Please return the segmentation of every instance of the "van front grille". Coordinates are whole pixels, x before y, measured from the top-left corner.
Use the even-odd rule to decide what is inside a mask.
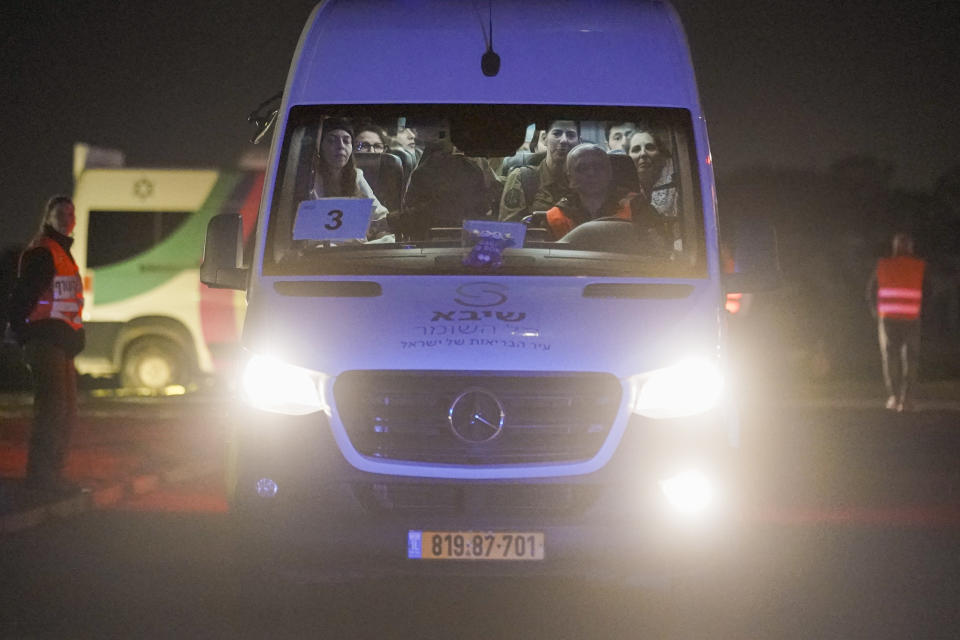
[[[390,460],[469,465],[522,464],[587,460],[597,453],[609,433],[621,399],[621,385],[613,375],[594,373],[558,374],[530,373],[499,374],[450,372],[356,371],[340,374],[333,389],[337,407],[352,445],[363,455]],[[458,409],[450,411],[459,397]],[[502,410],[502,429],[499,420]]]

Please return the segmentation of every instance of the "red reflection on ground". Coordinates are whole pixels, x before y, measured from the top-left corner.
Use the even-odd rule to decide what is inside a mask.
[[[215,474],[199,480],[173,484],[161,485],[157,490],[138,496],[128,497],[106,508],[112,510],[146,512],[185,513],[225,513],[228,509],[221,474]]]

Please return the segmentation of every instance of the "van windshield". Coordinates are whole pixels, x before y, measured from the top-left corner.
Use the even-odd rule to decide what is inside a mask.
[[[482,272],[492,275],[600,275],[638,277],[705,277],[703,214],[689,111],[678,109],[528,105],[338,105],[292,108],[283,137],[263,263],[266,275],[399,274],[450,274]]]

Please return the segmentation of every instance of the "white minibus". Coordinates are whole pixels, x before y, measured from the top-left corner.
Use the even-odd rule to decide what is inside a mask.
[[[724,294],[758,285],[750,273],[724,274],[707,132],[684,32],[674,9],[665,1],[597,2],[498,0],[479,15],[469,3],[328,0],[315,7],[295,52],[279,110],[250,265],[241,266],[241,220],[219,215],[209,225],[201,277],[207,285],[245,290],[248,302],[242,335],[241,408],[234,414],[229,479],[231,509],[257,549],[321,570],[339,566],[419,573],[619,572],[637,579],[662,577],[669,558],[705,558],[727,542],[737,520],[739,430],[726,364]]]

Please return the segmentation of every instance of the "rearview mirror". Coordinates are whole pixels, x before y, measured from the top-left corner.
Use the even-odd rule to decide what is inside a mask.
[[[243,255],[242,238],[242,222],[240,214],[220,214],[212,218],[208,224],[203,259],[200,269],[200,281],[212,288],[245,290],[247,285],[247,269],[241,267]]]
[[[528,123],[518,112],[505,112],[494,105],[478,104],[467,108],[450,121],[450,135],[452,143],[465,155],[475,157],[510,157],[523,144]]]

